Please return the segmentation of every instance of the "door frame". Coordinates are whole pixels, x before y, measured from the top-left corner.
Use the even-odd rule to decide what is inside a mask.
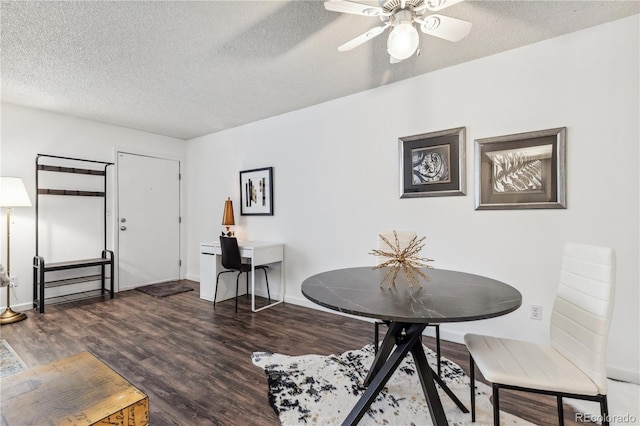
[[[179,224],[179,246],[178,251],[180,260],[179,271],[179,278],[184,280],[186,260],[182,257],[186,252],[184,249],[184,238],[186,233],[183,230],[184,219],[183,196],[184,189],[182,176],[183,172],[182,167],[185,160],[184,157],[171,155],[164,153],[142,150],[128,147],[118,146],[113,146],[114,170],[113,188],[111,192],[114,196],[111,208],[108,208],[107,215],[112,217],[109,222],[111,225],[111,241],[115,256],[115,273],[116,277],[115,288],[116,293],[120,291],[119,282],[120,275],[119,236],[119,225],[118,218],[120,197],[118,185],[119,181],[119,168],[118,153],[156,158],[164,160],[177,161],[179,172],[181,177],[179,181],[178,207],[181,220]]]

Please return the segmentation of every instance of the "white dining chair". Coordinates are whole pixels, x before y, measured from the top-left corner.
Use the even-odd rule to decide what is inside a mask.
[[[405,249],[413,239],[417,237],[416,232],[406,231],[396,231],[396,236],[392,230],[378,234],[377,249],[387,251],[391,250],[387,243],[381,238],[384,237],[390,243],[395,246],[395,239],[397,234],[398,244],[399,249]],[[436,353],[437,361],[437,373],[439,377],[441,374],[440,332],[439,324],[428,324],[435,328]],[[374,321],[374,352],[377,353],[379,342],[379,325],[386,325],[386,323],[381,321]],[[377,256],[377,265],[384,263],[388,258]]]
[[[559,425],[564,425],[562,397],[599,401],[604,426],[608,425],[607,380],[605,368],[605,349],[612,310],[615,281],[615,252],[608,248],[572,243],[565,243],[559,284],[550,320],[550,345],[467,333],[463,338],[470,354],[470,378],[472,422],[475,422],[475,399],[474,362],[488,382],[492,383],[494,425],[499,425],[499,389],[512,389],[556,396]]]

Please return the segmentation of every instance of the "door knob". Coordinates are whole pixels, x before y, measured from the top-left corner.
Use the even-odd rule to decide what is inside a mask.
[[[122,225],[120,228],[121,231],[125,231],[127,228],[126,226]]]
[[[122,218],[120,219],[121,223],[125,223],[126,222],[126,218]]]

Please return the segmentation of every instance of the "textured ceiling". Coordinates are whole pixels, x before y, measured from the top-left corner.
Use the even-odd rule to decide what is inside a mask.
[[[379,24],[379,19],[326,11],[321,1],[3,1],[1,5],[1,42],[0,71],[2,101],[81,117],[183,139],[188,139],[266,118],[574,31],[640,13],[640,1],[467,1],[450,7],[438,13],[474,22],[470,35],[459,43],[452,43],[421,34],[421,56],[391,65],[385,47],[388,32],[350,52],[338,53],[337,46]]]

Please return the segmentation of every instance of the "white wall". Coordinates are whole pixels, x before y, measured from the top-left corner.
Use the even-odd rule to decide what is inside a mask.
[[[115,149],[184,160],[186,141],[82,119],[3,103],[0,110],[1,126],[0,173],[4,176],[17,176],[23,179],[32,203],[35,204],[35,161],[37,153],[115,162]],[[101,232],[102,226],[95,227],[95,220],[102,220],[99,211],[101,204],[83,197],[65,197],[64,204],[69,208],[59,217],[69,216],[78,224],[87,213],[92,214],[93,224],[84,223],[82,230],[92,226],[98,233],[84,232],[78,233],[73,225],[50,232],[61,238],[40,238],[40,254],[48,253],[45,259],[49,261],[72,260],[78,258],[99,257],[103,239]],[[18,276],[18,286],[12,293],[11,305],[16,310],[23,310],[32,308],[32,260],[35,253],[35,207],[14,209],[11,216],[11,273]],[[115,211],[115,165],[108,170],[109,190],[108,204],[109,216],[108,248],[113,249],[114,236],[112,231]],[[93,246],[96,251],[64,259],[66,254],[82,251]],[[3,237],[0,246],[2,263],[6,263],[6,241]],[[5,212],[3,208],[0,235],[6,235]],[[0,304],[6,307],[6,291],[0,292]],[[40,221],[46,234],[46,223]],[[84,207],[91,211],[77,212]],[[46,215],[45,209],[41,209],[41,214]],[[77,163],[74,167],[83,167]],[[83,184],[77,180],[73,183]],[[97,210],[97,216],[92,213]]]
[[[523,293],[523,307],[509,316],[483,321],[443,326],[443,336],[459,342],[464,332],[477,332],[546,341],[564,241],[574,241],[613,247],[618,255],[616,304],[609,343],[608,366],[612,375],[638,380],[639,191],[639,20],[636,16],[425,75],[316,106],[189,141],[187,151],[188,277],[199,278],[198,244],[218,237],[224,201],[229,195],[239,205],[238,171],[273,165],[275,209],[274,217],[241,217],[236,206],[237,236],[253,240],[285,242],[287,302],[312,306],[300,293],[300,283],[308,276],[329,269],[375,263],[368,253],[375,245],[376,234],[384,229],[413,230],[428,240],[424,255],[435,259],[435,267],[478,273],[510,283]],[[474,139],[567,126],[568,178],[568,206],[567,210],[474,211]],[[467,196],[408,199],[399,199],[398,137],[458,127],[467,126]],[[529,304],[543,305],[543,322],[528,319]]]

